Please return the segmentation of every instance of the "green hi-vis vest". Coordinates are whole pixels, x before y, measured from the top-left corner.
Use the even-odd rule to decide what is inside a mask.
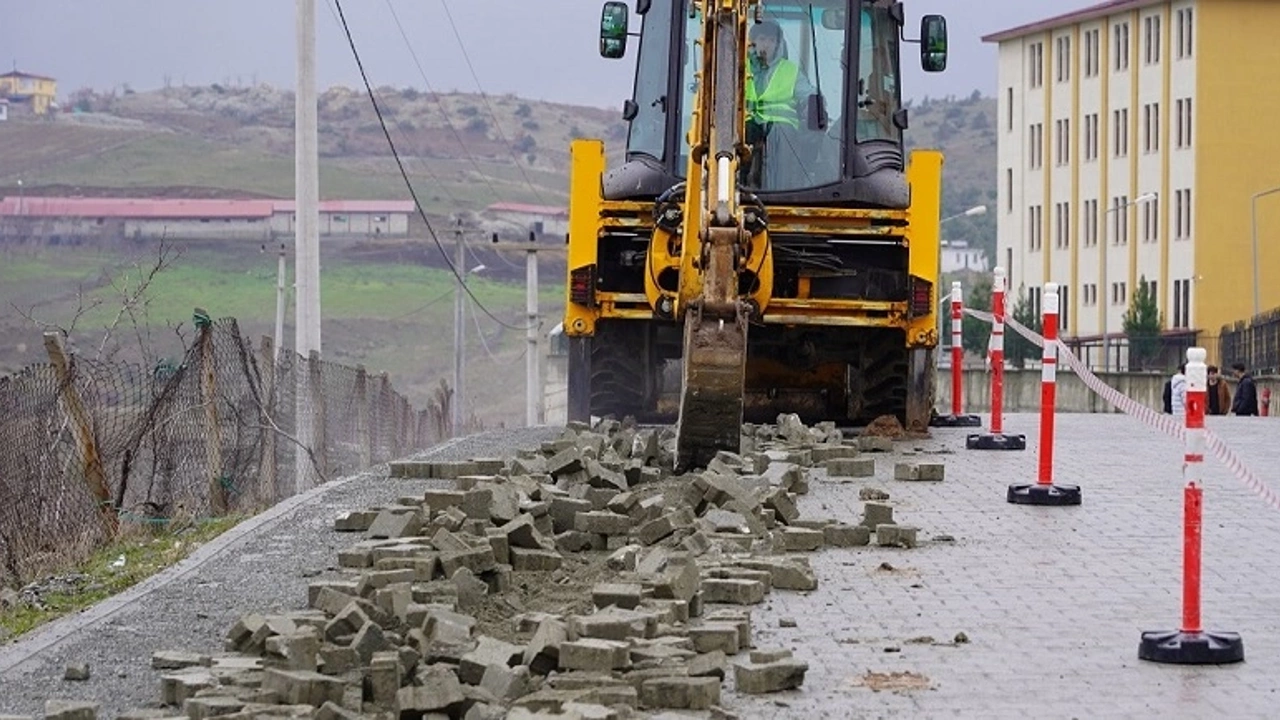
[[[784,123],[794,128],[799,127],[799,117],[792,103],[799,67],[793,62],[784,58],[778,60],[778,64],[770,77],[769,82],[763,93],[758,95],[753,77],[749,77],[746,86],[746,95],[748,119],[761,124],[776,122]]]

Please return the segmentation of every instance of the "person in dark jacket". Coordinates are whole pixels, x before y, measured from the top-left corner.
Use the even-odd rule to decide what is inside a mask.
[[[1231,393],[1226,383],[1222,380],[1218,366],[1210,365],[1207,368],[1207,415],[1226,415],[1231,407]]]
[[[1238,381],[1237,390],[1230,411],[1237,416],[1255,416],[1259,415],[1256,389],[1253,378],[1246,370],[1246,366],[1241,362],[1236,362],[1231,366]]]

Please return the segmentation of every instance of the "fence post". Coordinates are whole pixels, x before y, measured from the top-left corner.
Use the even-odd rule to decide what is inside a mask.
[[[277,475],[278,469],[276,456],[277,442],[275,427],[277,378],[276,351],[273,340],[270,336],[262,336],[259,351],[259,362],[263,384],[261,391],[262,405],[260,412],[262,419],[261,452],[259,460],[258,501],[261,505],[272,505],[278,500]]]
[[[311,449],[315,458],[316,472],[319,476],[318,482],[324,482],[328,475],[326,421],[326,402],[323,383],[322,365],[319,351],[311,350],[309,354],[308,370],[309,376],[309,388],[311,400],[311,415],[313,447]]]
[[[369,423],[369,403],[367,393],[367,371],[361,363],[356,369],[356,375],[353,392],[353,401],[356,406],[356,442],[359,449],[360,464],[362,469],[370,467],[372,463],[372,453]]]
[[[1026,446],[1024,434],[1012,435],[1003,433],[1003,417],[1004,338],[1006,299],[1006,277],[1004,267],[995,267],[994,274],[992,299],[993,319],[991,349],[992,380],[991,387],[991,424],[989,433],[968,435],[966,441],[966,449],[1001,450],[1024,450]]]
[[[200,377],[201,401],[204,407],[206,456],[208,477],[210,511],[213,516],[220,516],[226,514],[228,503],[226,479],[223,475],[220,427],[217,404],[216,368],[213,345],[212,324],[198,317],[197,326],[201,329],[197,342],[200,349]]]
[[[1183,621],[1180,631],[1143,632],[1141,639],[1138,658],[1161,663],[1188,664],[1219,664],[1239,662],[1244,659],[1243,642],[1239,634],[1232,632],[1207,632],[1201,626],[1200,601],[1202,523],[1202,505],[1201,468],[1204,458],[1205,445],[1204,424],[1207,384],[1206,349],[1197,347],[1188,349],[1186,370],[1187,390],[1185,419],[1186,427],[1183,471],[1186,484],[1184,491],[1184,534]]]
[[[113,537],[118,529],[118,518],[111,504],[110,492],[89,415],[74,383],[74,369],[66,354],[61,336],[55,332],[47,332],[43,335],[45,347],[58,378],[60,399],[70,422],[70,426],[82,459],[82,470],[90,491],[97,503],[107,537]]]
[[[380,451],[384,441],[386,441],[388,456],[391,451],[391,442],[387,435],[390,414],[388,404],[389,390],[389,379],[387,373],[384,371],[379,374],[376,401],[376,413],[379,420],[376,447]],[[380,462],[393,458],[379,454],[376,461]]]

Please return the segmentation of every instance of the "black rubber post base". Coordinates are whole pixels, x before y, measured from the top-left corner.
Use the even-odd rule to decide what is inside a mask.
[[[936,416],[932,418],[929,424],[933,427],[981,427],[981,417],[971,414],[958,415]]]
[[[1008,502],[1016,504],[1047,506],[1068,506],[1081,504],[1081,492],[1079,486],[1067,485],[1046,485],[1038,484],[1013,484],[1008,487],[1007,498]]]
[[[1226,664],[1244,661],[1243,641],[1239,634],[1231,632],[1209,632],[1187,633],[1179,631],[1155,631],[1142,633],[1138,658],[1154,662],[1174,664]]]
[[[1026,450],[1026,440],[1025,435],[1012,435],[1002,433],[998,434],[967,435],[966,449],[993,450]]]

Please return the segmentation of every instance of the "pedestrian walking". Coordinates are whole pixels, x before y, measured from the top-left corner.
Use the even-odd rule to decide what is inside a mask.
[[[1222,381],[1219,369],[1216,365],[1211,365],[1207,367],[1208,376],[1207,409],[1207,415],[1226,415],[1231,407],[1231,393],[1226,383]]]
[[[1231,412],[1238,416],[1255,416],[1259,415],[1256,386],[1244,363],[1238,361],[1232,365],[1233,373],[1237,379],[1238,384],[1234,400],[1231,406]]]

